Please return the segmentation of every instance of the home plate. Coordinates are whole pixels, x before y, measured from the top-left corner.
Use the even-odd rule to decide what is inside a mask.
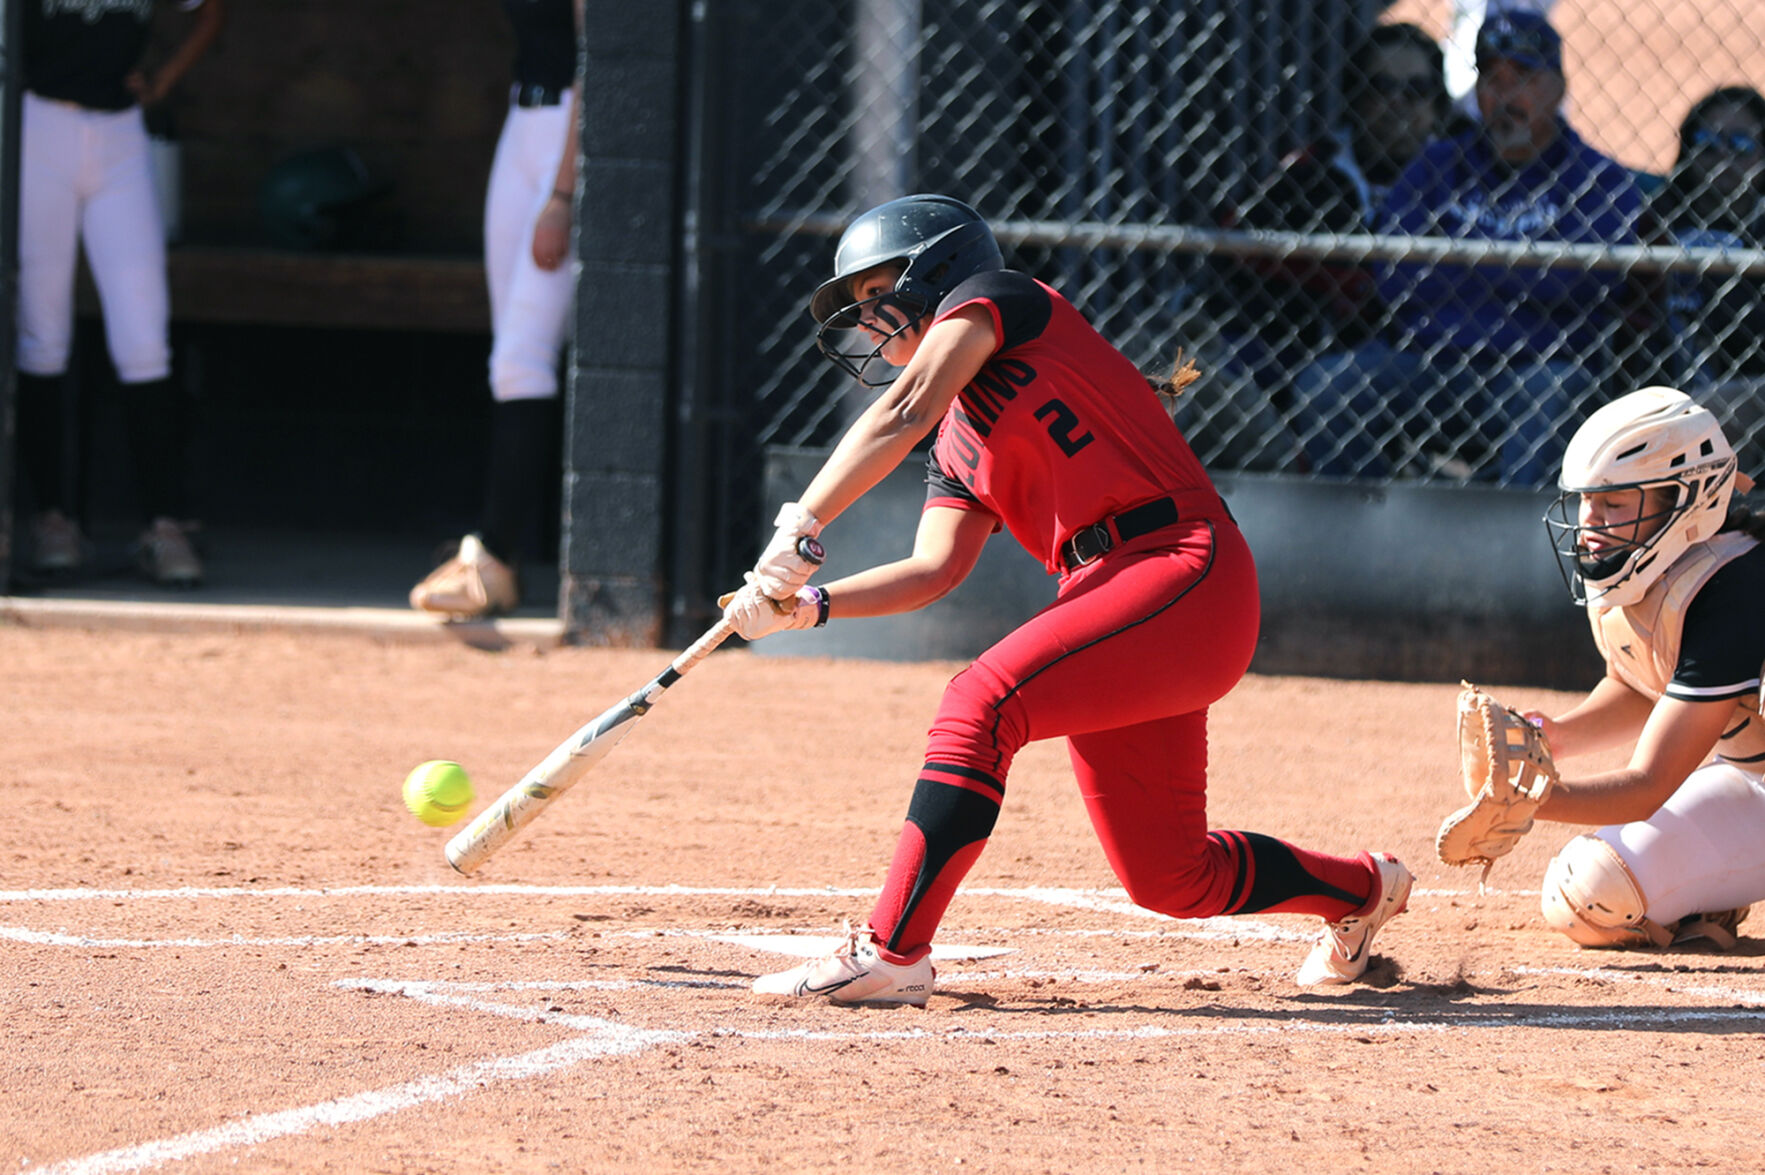
[[[805,958],[818,958],[831,954],[846,942],[845,936],[779,935],[711,935],[717,940],[758,950]],[[992,957],[1014,952],[1015,948],[957,945],[934,945],[930,956],[935,960],[971,960]]]

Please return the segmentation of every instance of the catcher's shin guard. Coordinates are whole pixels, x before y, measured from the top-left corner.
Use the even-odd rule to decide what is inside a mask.
[[[1570,840],[1549,863],[1542,882],[1541,910],[1546,923],[1582,946],[1597,947],[1667,946],[1672,940],[1672,933],[1646,917],[1647,900],[1630,869],[1610,842],[1585,833]]]

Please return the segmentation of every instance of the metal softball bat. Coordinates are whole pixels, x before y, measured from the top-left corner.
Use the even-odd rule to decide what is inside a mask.
[[[674,659],[662,673],[571,735],[448,842],[444,850],[449,864],[461,874],[470,875],[607,755],[655,705],[662,694],[735,632],[727,620],[721,619]],[[806,537],[798,543],[798,551],[807,561],[819,565],[824,557],[820,544]]]
[[[448,862],[459,873],[470,875],[610,752],[653,707],[665,691],[734,632],[728,622],[721,619],[647,684],[610,708],[571,735],[448,842],[445,851]]]

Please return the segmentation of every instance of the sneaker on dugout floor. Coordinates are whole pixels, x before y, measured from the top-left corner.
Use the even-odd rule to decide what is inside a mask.
[[[155,520],[138,539],[136,550],[141,569],[152,582],[167,586],[186,587],[197,585],[203,579],[203,566],[193,547],[186,525],[164,517]]]
[[[1413,874],[1399,861],[1387,853],[1375,853],[1370,855],[1378,873],[1379,890],[1376,898],[1371,900],[1369,910],[1326,925],[1322,938],[1313,949],[1298,972],[1297,983],[1301,986],[1351,983],[1365,973],[1370,959],[1372,942],[1379,929],[1390,919],[1405,910],[1413,882]]]
[[[513,610],[520,599],[515,571],[490,553],[477,535],[468,535],[461,540],[457,552],[412,589],[409,597],[412,608],[457,619],[477,619]]]
[[[32,547],[32,566],[36,571],[50,573],[76,570],[84,560],[84,541],[79,525],[59,510],[49,510],[34,518],[31,525]]]
[[[871,1003],[925,1005],[931,993],[936,973],[928,955],[911,964],[896,964],[880,957],[869,927],[847,932],[846,941],[830,955],[810,961],[788,971],[761,976],[752,984],[755,994],[804,999],[824,997],[841,1004]]]

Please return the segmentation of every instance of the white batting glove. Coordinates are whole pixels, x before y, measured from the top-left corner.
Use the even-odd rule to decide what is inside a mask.
[[[765,595],[749,572],[749,581],[743,588],[720,597],[718,604],[724,608],[724,618],[742,638],[751,642],[781,631],[809,628],[825,622],[825,593],[821,588],[803,587],[792,597],[781,601]]]
[[[783,506],[775,520],[776,532],[756,564],[752,574],[753,580],[768,597],[781,600],[791,596],[806,583],[821,561],[804,557],[803,540],[810,540],[812,550],[817,552],[821,549],[814,541],[823,528],[821,522],[799,503],[791,502]]]

